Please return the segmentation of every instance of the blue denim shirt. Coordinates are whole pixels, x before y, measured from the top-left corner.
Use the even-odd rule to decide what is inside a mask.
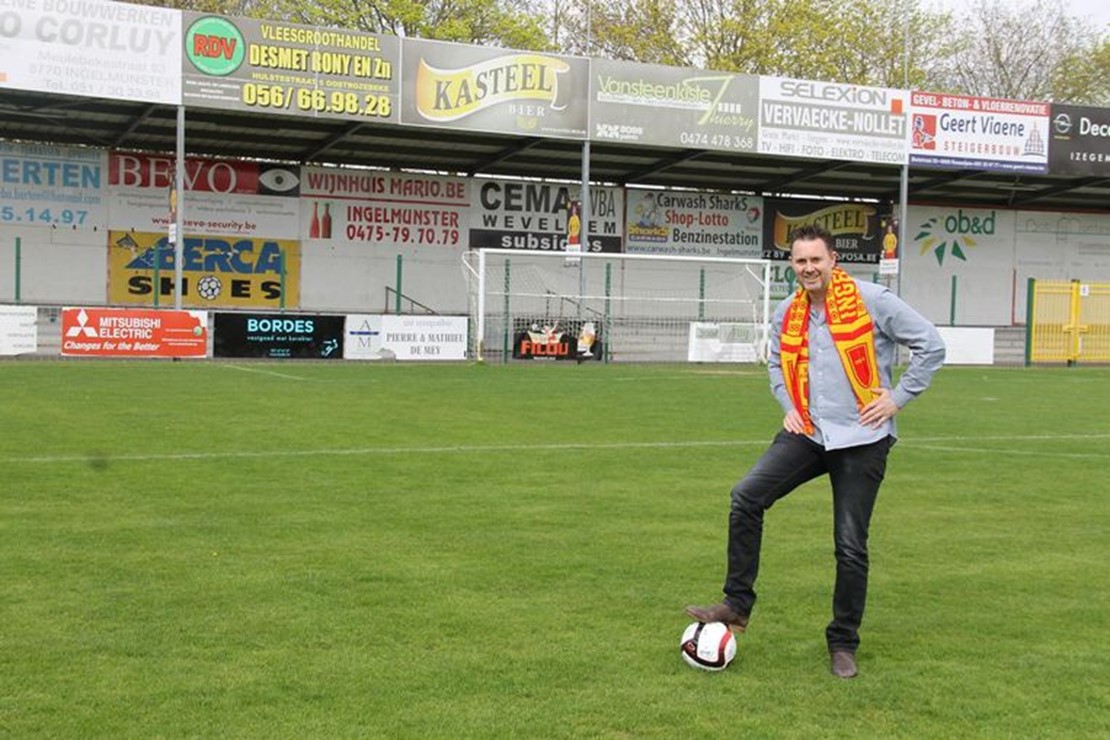
[[[863,300],[874,325],[874,340],[882,387],[892,389],[892,399],[900,409],[929,387],[933,375],[943,364],[945,353],[944,344],[935,326],[883,285],[857,280]],[[819,311],[811,310],[808,334],[809,352],[810,416],[816,431],[810,437],[827,449],[839,449],[871,443],[890,435],[898,436],[895,422],[893,418],[877,429],[859,424],[859,409],[850,383],[831,336],[824,310]],[[772,393],[787,414],[794,406],[787,392],[781,366],[781,329],[786,311],[793,299],[793,293],[778,305],[773,315],[769,345],[769,372]],[[908,366],[895,387],[891,385],[893,369],[899,343],[912,351]]]

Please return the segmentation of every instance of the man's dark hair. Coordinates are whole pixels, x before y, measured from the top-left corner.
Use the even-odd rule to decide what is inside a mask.
[[[802,225],[792,230],[788,236],[787,242],[791,249],[795,241],[802,240],[808,241],[815,240],[822,240],[830,252],[834,251],[833,244],[833,238],[830,232],[820,225],[811,223]]]

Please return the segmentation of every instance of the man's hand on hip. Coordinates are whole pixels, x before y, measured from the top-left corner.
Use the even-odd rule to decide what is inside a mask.
[[[899,411],[899,407],[894,403],[890,389],[880,388],[871,388],[874,396],[873,400],[862,408],[860,415],[860,424],[874,428],[879,428]]]

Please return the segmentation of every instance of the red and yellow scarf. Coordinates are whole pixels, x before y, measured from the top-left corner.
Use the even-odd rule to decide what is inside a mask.
[[[880,380],[874,344],[874,327],[855,280],[840,268],[834,268],[825,301],[825,310],[829,329],[860,409],[875,397],[871,390]],[[810,314],[810,299],[804,288],[799,288],[784,318],[781,336],[781,363],[787,390],[805,425],[807,435],[814,431],[809,412],[808,349],[808,326]]]

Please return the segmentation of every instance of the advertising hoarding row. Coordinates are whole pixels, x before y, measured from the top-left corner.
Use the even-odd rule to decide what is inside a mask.
[[[24,0],[0,11],[0,88],[221,109],[544,137],[596,140],[688,149],[946,168],[969,168],[1024,173],[1083,174],[1103,170],[1106,111],[1020,101],[721,72],[474,46],[95,0],[62,3],[51,0]]]
[[[191,308],[294,309],[302,305],[303,264],[307,253],[342,260],[402,253],[418,261],[448,261],[470,248],[564,251],[571,241],[581,189],[575,184],[489,178],[465,178],[353,168],[288,165],[197,157],[186,159],[182,256],[182,305]],[[67,226],[106,248],[107,302],[118,305],[167,306],[175,301],[176,253],[168,237],[173,161],[168,156],[88,149],[73,157],[66,147],[6,144],[0,154],[0,172],[7,172],[17,205],[0,208],[5,224],[22,228],[54,229]],[[591,191],[586,251],[611,253],[785,259],[784,240],[787,229],[806,221],[821,222],[835,232],[843,260],[871,264],[879,261],[875,206],[792,199],[765,202],[760,196],[595,186]],[[344,273],[342,280],[356,289],[368,276]],[[74,211],[77,200],[90,207]]]
[[[281,359],[352,360],[464,360],[468,345],[468,317],[460,316],[367,315],[302,315],[278,313],[215,312],[211,331],[206,311],[196,311],[74,307],[61,310],[61,355],[83,357],[173,358],[206,358],[210,341],[212,357]],[[0,354],[19,354],[35,351],[35,307],[1,307],[0,312]]]

